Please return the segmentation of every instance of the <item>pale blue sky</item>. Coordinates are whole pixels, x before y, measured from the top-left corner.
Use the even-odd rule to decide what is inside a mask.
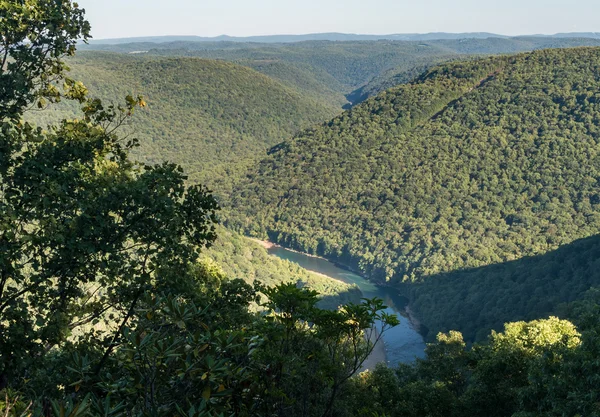
[[[371,34],[446,32],[491,32],[508,35],[582,31],[600,31],[600,0],[300,0],[79,0],[79,4],[86,9],[96,39],[118,37],[161,35],[187,35],[214,36],[224,34],[236,36],[279,34],[301,34],[321,32],[337,32]]]

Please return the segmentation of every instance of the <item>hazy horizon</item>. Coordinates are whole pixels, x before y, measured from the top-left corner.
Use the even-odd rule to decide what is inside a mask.
[[[129,39],[143,38],[178,37],[218,38],[220,37],[243,38],[265,37],[274,36],[305,36],[331,34],[335,34],[357,36],[383,36],[406,35],[425,35],[438,33],[451,34],[464,34],[487,33],[495,35],[508,37],[531,36],[539,35],[542,36],[551,36],[559,34],[582,33],[589,33],[600,34],[600,30],[596,31],[574,31],[546,33],[522,33],[511,35],[502,33],[482,31],[477,32],[473,31],[449,32],[444,31],[426,32],[407,32],[385,33],[363,33],[341,32],[335,32],[331,31],[325,32],[297,33],[276,33],[260,34],[238,35],[232,35],[227,33],[223,33],[218,35],[205,35],[172,33],[162,34],[151,34],[130,36],[106,37],[101,38],[94,36],[93,40]]]
[[[275,0],[261,0],[250,2],[242,0],[230,0],[224,1],[206,0],[201,3],[191,0],[173,0],[166,6],[164,2],[156,0],[80,0],[80,5],[85,8],[92,27],[92,34],[95,39],[164,36],[189,36],[212,37],[225,35],[236,37],[283,35],[302,35],[324,33],[337,33],[367,35],[422,34],[436,32],[459,33],[486,32],[507,36],[566,33],[573,32],[600,32],[600,25],[595,17],[600,13],[600,3],[592,0],[576,0],[569,2],[554,0],[507,0],[500,4],[491,1],[459,0],[451,2],[444,0],[409,1],[405,0],[373,0],[367,4],[361,0],[312,0],[283,4]]]

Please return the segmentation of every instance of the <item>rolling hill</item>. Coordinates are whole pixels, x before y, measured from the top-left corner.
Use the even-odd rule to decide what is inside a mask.
[[[428,282],[432,277],[542,255],[574,241],[597,234],[600,226],[600,156],[598,142],[600,131],[600,48],[550,50],[447,64],[431,69],[409,84],[390,89],[330,121],[277,145],[234,191],[234,205],[227,219],[230,226],[309,253],[324,255],[358,269],[376,281],[396,283]],[[548,298],[552,311],[558,299]],[[536,301],[545,299],[542,291]],[[563,278],[562,285],[573,285]]]
[[[370,41],[340,42],[320,41],[275,44],[222,42],[209,43],[193,42],[178,42],[170,44],[156,44],[149,50],[148,55],[170,56],[174,55],[193,56],[239,62],[272,60],[312,68],[319,72],[323,71],[337,81],[339,90],[348,93],[368,82],[374,77],[389,69],[402,66],[412,66],[414,60],[448,54],[448,48],[430,44],[422,44],[418,42]]]
[[[409,81],[421,71],[444,61],[462,59],[470,55],[514,53],[546,48],[557,48],[581,46],[600,46],[600,39],[577,37],[528,36],[524,37],[490,37],[485,34],[462,34],[441,36],[445,34],[432,34],[413,38],[408,35],[400,38],[373,40],[354,40],[346,37],[344,41],[318,40],[307,40],[290,43],[283,40],[276,42],[247,39],[244,43],[225,39],[218,41],[207,39],[202,41],[180,38],[136,39],[141,42],[110,44],[94,44],[82,47],[123,53],[142,52],[148,55],[171,56],[193,56],[231,61],[251,67],[270,76],[276,73],[276,78],[286,84],[297,87],[299,71],[304,78],[312,78],[311,83],[328,93],[332,90],[340,96],[347,96],[351,103],[355,104],[368,97],[400,83]],[[285,65],[286,69],[273,69],[274,64]],[[297,71],[290,71],[293,66]]]
[[[143,94],[149,107],[136,114],[127,130],[140,140],[140,148],[136,150],[136,156],[145,162],[154,163],[169,161],[181,164],[193,182],[202,182],[220,191],[227,187],[227,183],[246,162],[264,154],[266,149],[302,129],[330,118],[341,111],[339,104],[332,104],[321,95],[304,91],[279,82],[247,67],[228,62],[193,58],[164,58],[97,52],[80,54],[69,61],[72,77],[82,81],[89,89],[91,95],[109,102],[122,101],[127,94]],[[61,105],[52,106],[48,111],[33,113],[33,120],[41,124],[57,120],[62,116],[73,116],[77,108]]]

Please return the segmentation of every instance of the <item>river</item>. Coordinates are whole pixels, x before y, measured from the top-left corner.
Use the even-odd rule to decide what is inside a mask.
[[[357,285],[365,298],[372,298],[377,297],[383,299],[387,307],[386,313],[396,314],[400,320],[400,324],[384,333],[383,339],[385,346],[386,357],[388,365],[394,366],[400,363],[408,363],[413,362],[415,358],[424,356],[425,343],[422,337],[416,330],[404,312],[406,307],[407,300],[402,297],[392,288],[377,286],[364,278],[352,272],[338,267],[325,259],[313,257],[277,246],[268,249],[269,253],[276,256],[296,263],[305,269],[323,274],[331,278]]]

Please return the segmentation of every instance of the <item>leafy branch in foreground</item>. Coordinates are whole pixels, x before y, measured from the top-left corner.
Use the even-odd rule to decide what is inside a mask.
[[[20,116],[23,109],[30,106],[37,101],[41,108],[47,100],[60,101],[60,93],[55,83],[65,78],[65,65],[62,59],[65,55],[74,55],[78,39],[88,40],[89,36],[90,26],[84,17],[84,10],[75,3],[68,1],[42,0],[2,0],[0,4],[0,77],[0,119]]]
[[[143,98],[126,97],[126,104],[104,106],[100,101],[87,98],[85,86],[64,76],[65,67],[61,59],[65,54],[72,54],[78,38],[87,39],[89,26],[83,19],[83,11],[69,2],[33,1],[1,2],[2,53],[5,57],[0,76],[0,117],[0,387],[18,387],[30,379],[47,356],[85,340],[90,349],[103,350],[96,368],[101,368],[119,340],[121,331],[130,319],[140,298],[147,292],[165,285],[168,270],[187,271],[201,249],[214,241],[217,204],[208,191],[200,186],[187,188],[181,168],[171,164],[145,166],[130,161],[129,152],[138,142],[120,138],[115,132],[138,106],[145,106]],[[82,119],[65,120],[45,131],[21,120],[23,115],[34,102],[47,98],[56,101],[62,97],[82,103]],[[64,91],[56,88],[56,80],[64,80]]]
[[[118,410],[121,404],[126,404],[130,415],[181,415],[197,417],[226,415],[245,416],[331,416],[342,390],[372,351],[375,342],[365,338],[365,333],[378,326],[380,335],[397,323],[397,318],[385,315],[382,300],[364,300],[360,305],[348,305],[336,312],[317,308],[317,293],[290,283],[268,288],[257,283],[254,288],[240,280],[225,281],[206,287],[205,282],[216,282],[210,270],[200,268],[195,277],[198,286],[185,297],[183,293],[145,297],[138,306],[133,319],[123,331],[123,338],[98,378],[94,373],[94,361],[89,354],[76,353],[68,359],[71,387],[68,391],[83,401],[88,393],[93,393],[90,403],[105,402],[107,409]],[[265,309],[260,313],[251,313],[247,307],[253,302],[259,302]]]

